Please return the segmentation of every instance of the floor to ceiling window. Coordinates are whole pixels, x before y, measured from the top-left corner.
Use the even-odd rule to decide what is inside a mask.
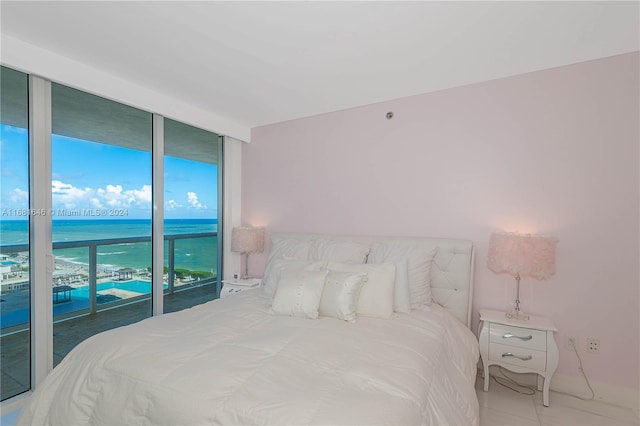
[[[29,199],[28,102],[28,75],[8,68],[2,67],[0,71],[1,94],[0,113],[0,169],[2,173],[0,180],[0,199],[1,203],[0,230],[0,336],[1,370],[0,387],[2,400],[26,391],[30,389],[30,315],[30,296],[31,282],[30,278],[29,227],[30,210]]]
[[[164,118],[164,231],[165,237],[164,262],[168,286],[165,290],[164,311],[169,312],[192,306],[217,297],[218,291],[218,214],[219,204],[218,187],[220,167],[221,139],[217,134]],[[182,290],[190,290],[190,297],[186,293],[180,298],[170,297],[173,293]]]
[[[148,317],[189,307],[218,297],[221,279],[221,250],[219,214],[221,210],[222,139],[219,135],[69,87],[2,67],[0,166],[1,170],[0,271],[1,390],[3,401],[35,387],[51,367],[57,365],[71,349],[88,337],[105,330],[135,322]],[[33,220],[34,214],[50,217],[50,221]],[[30,92],[39,94],[33,105],[29,105]],[[163,205],[154,205],[154,196],[164,200]],[[34,212],[33,205],[47,207]],[[40,170],[35,179],[29,172]],[[30,120],[36,110],[38,119]],[[29,90],[36,83],[38,90]]]
[[[51,87],[52,119],[52,227],[55,268],[53,275],[54,355],[54,366],[79,342],[98,332],[137,321],[151,315],[151,296],[152,162],[152,114],[144,111],[55,83]],[[99,320],[90,322],[75,320],[57,321],[83,313],[98,314]],[[127,304],[127,314],[111,315],[108,309]]]

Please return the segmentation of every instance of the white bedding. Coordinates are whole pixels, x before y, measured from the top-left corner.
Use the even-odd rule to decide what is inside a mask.
[[[270,300],[261,290],[250,290],[186,310],[145,320],[136,324],[96,335],[77,346],[38,388],[19,420],[19,424],[98,424],[102,425],[147,424],[183,425],[192,424],[377,424],[478,425],[478,403],[474,388],[479,346],[473,334],[449,313],[434,304],[429,310],[397,315],[392,319],[358,317],[356,324],[325,317],[315,320],[269,314]]]

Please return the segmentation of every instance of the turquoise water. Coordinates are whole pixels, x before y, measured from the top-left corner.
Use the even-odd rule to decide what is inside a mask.
[[[115,282],[111,281],[103,283],[97,284],[97,291],[112,289],[118,289],[131,291],[144,294],[147,294],[151,292],[151,284],[149,281],[133,280],[135,281],[121,282]],[[89,286],[81,286],[83,287],[78,287],[71,291],[72,298],[80,298],[89,299]],[[169,287],[165,283],[165,288]]]
[[[97,240],[133,237],[151,237],[151,220],[108,220],[96,219],[94,220],[53,220],[52,225],[52,242]],[[217,237],[175,240],[175,268],[215,272],[217,261]],[[151,242],[143,242],[98,246],[98,266],[100,270],[109,270],[125,267],[144,269],[151,265]],[[174,235],[211,232],[217,232],[217,219],[174,219],[165,221],[165,235]],[[1,245],[28,244],[28,221],[2,220],[0,224]],[[56,260],[84,266],[88,265],[88,248],[54,249]],[[165,242],[165,256],[164,263],[168,266],[168,243]]]

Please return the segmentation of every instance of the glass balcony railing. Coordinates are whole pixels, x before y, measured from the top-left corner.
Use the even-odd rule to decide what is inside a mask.
[[[52,296],[54,322],[115,308],[127,304],[148,300],[151,296],[151,237],[130,237],[95,240],[55,242],[53,248],[55,263],[52,281]],[[217,298],[219,292],[216,255],[217,249],[217,232],[164,235],[165,251],[163,285],[165,295],[207,285],[216,285],[212,290]],[[29,297],[30,279],[28,259],[28,245],[0,245],[0,297],[2,301],[0,315],[0,333],[4,335],[25,330],[29,328]],[[145,268],[120,266],[115,263],[105,263],[102,259],[113,259],[116,256],[129,259],[136,258],[136,263],[149,265]],[[207,270],[202,269],[203,257],[209,258],[203,262],[212,266]],[[214,249],[204,251],[203,247],[209,247]]]

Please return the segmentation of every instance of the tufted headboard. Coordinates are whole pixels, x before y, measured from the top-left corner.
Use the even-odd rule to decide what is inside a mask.
[[[371,244],[375,242],[402,245],[424,248],[430,250],[437,247],[437,251],[431,270],[431,281],[432,297],[442,306],[468,327],[471,327],[471,314],[473,291],[474,248],[472,242],[468,240],[437,238],[348,235],[318,234],[306,233],[276,233],[271,236],[271,240],[292,238],[301,240],[324,239],[350,241],[367,244]]]

